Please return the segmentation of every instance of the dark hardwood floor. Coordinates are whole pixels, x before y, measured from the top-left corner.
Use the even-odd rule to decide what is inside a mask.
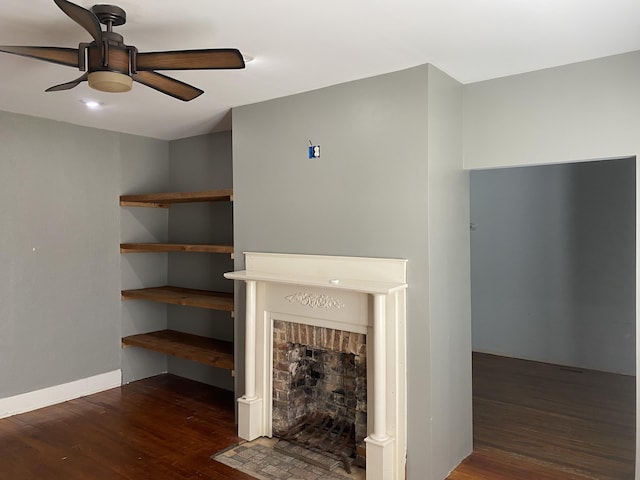
[[[234,420],[234,399],[230,393],[171,375],[162,375],[50,407],[0,420],[0,479],[23,480],[41,479],[54,480],[166,480],[251,480],[249,476],[211,460],[210,455],[238,442]],[[474,453],[449,476],[448,480],[633,480],[635,449],[635,378],[474,354]]]
[[[210,455],[238,442],[234,420],[234,400],[230,393],[174,376],[162,375],[50,407],[0,420],[0,479],[94,480],[145,479],[249,480],[253,478],[210,459]]]
[[[635,377],[607,373],[474,353],[473,358],[474,453],[450,475],[449,480],[486,479],[498,480],[522,478],[580,480],[633,480],[635,467]]]

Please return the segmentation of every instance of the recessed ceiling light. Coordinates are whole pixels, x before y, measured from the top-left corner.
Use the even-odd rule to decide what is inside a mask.
[[[83,102],[87,108],[91,109],[92,110],[96,110],[101,108],[101,104],[99,102],[91,100],[83,100]]]
[[[250,55],[246,54],[242,54],[243,59],[245,63],[248,63],[253,61],[254,59],[254,57]]]

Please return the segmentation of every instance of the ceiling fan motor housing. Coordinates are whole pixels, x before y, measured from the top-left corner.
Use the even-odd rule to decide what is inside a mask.
[[[122,36],[112,32],[103,32],[103,42],[99,44],[95,42],[89,44],[85,44],[87,53],[87,69],[89,72],[102,70],[105,71],[113,71],[129,75],[131,72],[131,63],[130,54],[134,48],[126,45],[122,42]]]
[[[87,58],[88,83],[90,87],[100,91],[115,92],[128,92],[132,87],[133,63],[135,59],[136,48],[124,45],[122,36],[111,31],[103,32],[102,43],[95,42],[84,45]],[[80,55],[85,54],[81,51]]]

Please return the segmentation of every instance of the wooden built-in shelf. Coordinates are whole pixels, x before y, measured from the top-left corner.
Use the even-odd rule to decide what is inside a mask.
[[[120,206],[152,207],[153,208],[168,208],[171,204],[182,203],[208,202],[221,201],[233,201],[233,189],[222,189],[220,190],[215,190],[191,192],[180,192],[158,193],[146,194],[120,195]]]
[[[189,360],[203,364],[224,369],[233,370],[234,366],[233,353],[233,343],[171,330],[163,330],[154,332],[123,337],[122,342],[124,346],[135,346]]]
[[[160,243],[122,243],[120,246],[120,253],[138,253],[181,252],[221,253],[227,253],[233,255],[234,249],[232,245],[197,244]]]
[[[123,346],[134,346],[193,361],[201,364],[229,370],[233,373],[234,366],[232,342],[190,334],[173,330],[162,330],[149,333],[131,335],[122,339]],[[121,294],[123,300],[144,300],[168,304],[230,312],[233,317],[234,299],[233,293],[186,288],[174,286],[161,286],[157,287],[123,290]],[[205,202],[233,201],[233,189],[228,189],[202,191],[157,193],[125,195],[120,195],[120,206],[162,208],[167,208],[174,204]],[[233,257],[234,249],[233,245],[153,242],[120,243],[120,253],[200,252],[198,253],[229,254]]]
[[[233,312],[234,308],[234,301],[232,293],[220,292],[205,290],[191,289],[173,286],[156,287],[130,290],[122,290],[122,300],[138,299],[170,304]]]

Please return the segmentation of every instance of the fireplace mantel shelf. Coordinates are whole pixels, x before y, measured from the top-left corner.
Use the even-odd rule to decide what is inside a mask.
[[[225,278],[236,280],[265,282],[323,288],[344,290],[375,295],[388,295],[406,288],[408,284],[404,283],[350,279],[309,276],[294,274],[275,273],[247,270],[230,272],[224,274]]]

